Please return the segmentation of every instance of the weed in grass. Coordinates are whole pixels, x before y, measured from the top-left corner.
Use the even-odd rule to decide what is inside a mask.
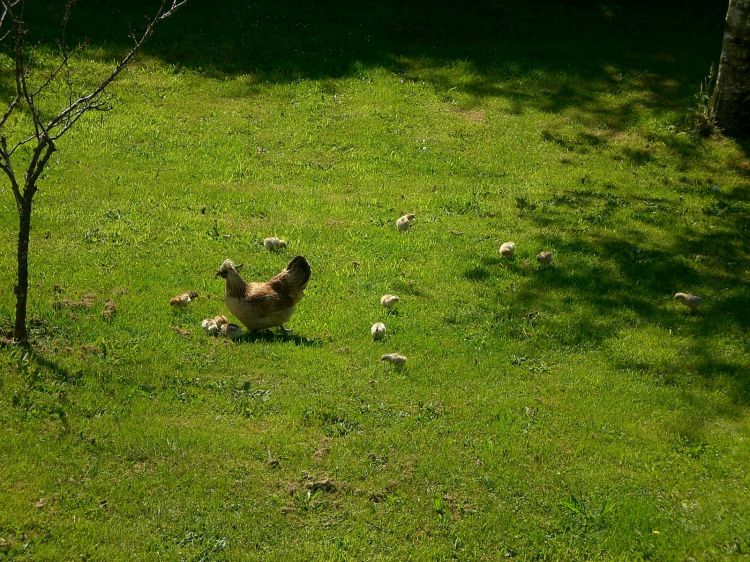
[[[713,115],[712,102],[713,93],[716,82],[716,73],[713,64],[712,64],[707,75],[701,82],[699,89],[693,96],[692,103],[688,106],[687,115],[685,119],[687,128],[691,132],[703,137],[708,137],[716,131],[716,123]]]

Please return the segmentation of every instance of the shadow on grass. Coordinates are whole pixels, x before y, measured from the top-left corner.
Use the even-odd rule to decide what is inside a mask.
[[[255,343],[259,342],[272,343],[292,343],[297,346],[314,347],[322,347],[323,343],[320,339],[312,339],[289,332],[279,331],[264,330],[255,332],[246,332],[239,338],[233,341],[240,343]]]
[[[704,206],[696,213],[710,221],[710,228],[686,227],[679,203],[656,197],[652,198],[618,196],[593,187],[590,192],[576,188],[565,190],[543,201],[523,201],[517,210],[523,219],[550,231],[547,241],[556,254],[554,267],[518,269],[518,263],[506,262],[502,266],[519,274],[510,299],[508,286],[496,292],[496,300],[490,308],[496,309],[496,331],[522,341],[531,337],[554,348],[604,350],[620,347],[617,341],[633,327],[652,327],[665,340],[637,343],[654,348],[644,355],[626,350],[622,357],[611,359],[613,366],[638,372],[664,384],[685,385],[687,394],[693,382],[728,389],[736,410],[728,414],[737,415],[750,404],[750,361],[747,354],[750,325],[750,286],[746,283],[750,262],[750,182],[721,192],[704,191]],[[497,284],[493,264],[499,260],[494,257],[481,266],[464,272],[464,277],[479,284]],[[671,299],[678,290],[702,294],[705,303],[693,314]],[[679,352],[660,354],[661,346],[683,345]],[[647,235],[641,231],[647,227],[658,230]]]
[[[68,416],[70,390],[82,383],[84,375],[82,370],[71,370],[31,346],[11,345],[5,347],[16,366],[17,371],[23,381],[21,385],[16,387],[9,401],[20,417],[47,417],[51,419],[58,419],[61,424],[63,435],[71,431]]]
[[[443,0],[369,0],[357,3],[334,0],[302,3],[289,0],[227,0],[219,4],[205,0],[192,0],[162,26],[144,49],[144,54],[164,60],[176,74],[188,69],[219,79],[236,75],[248,76],[246,95],[253,95],[260,84],[318,80],[323,94],[337,92],[334,80],[350,77],[367,79],[371,68],[382,68],[402,76],[404,81],[428,82],[450,102],[455,91],[478,101],[487,97],[507,99],[511,113],[522,114],[528,107],[554,114],[571,109],[610,129],[620,130],[639,120],[645,112],[683,110],[720,52],[725,6],[708,0],[685,3],[672,0],[601,3],[591,0],[547,1],[531,4],[517,0],[482,0],[468,4]],[[95,49],[94,56],[111,59],[129,46],[128,32],[154,10],[153,1],[84,0],[77,3],[69,32],[71,43],[84,40]],[[62,2],[57,0],[37,8],[34,39],[55,48]],[[632,93],[613,105],[611,94]],[[582,138],[583,145],[602,142],[600,138]]]
[[[41,352],[32,347],[24,348],[28,354],[29,358],[39,368],[45,370],[53,375],[54,379],[61,383],[71,385],[79,383],[82,380],[83,374],[82,370],[72,371],[53,359],[46,356]]]

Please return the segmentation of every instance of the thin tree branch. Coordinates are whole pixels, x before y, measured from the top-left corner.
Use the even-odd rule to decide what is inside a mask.
[[[11,101],[8,106],[5,112],[0,120],[0,130],[4,126],[10,116],[18,104],[20,100],[19,96],[17,94]]]
[[[146,40],[153,34],[156,24],[172,15],[178,9],[188,1],[186,0],[162,0],[161,4],[155,15],[147,23],[145,29],[127,54],[119,61],[107,77],[103,79],[92,92],[79,98],[46,124],[45,131],[49,131],[68,122],[71,116],[79,111],[85,112],[94,109],[98,98],[109,84],[113,82],[122,71],[129,64]],[[59,139],[59,133],[54,136]],[[65,130],[69,129],[62,125]]]
[[[22,146],[31,142],[37,138],[36,134],[32,134],[27,137],[23,139],[16,142],[12,149],[8,152],[8,156],[12,156],[18,148]]]
[[[68,60],[70,53],[68,52],[67,41],[67,31],[68,23],[72,9],[75,4],[76,0],[68,0],[64,15],[61,21],[62,35],[60,42],[61,52],[66,53]],[[65,67],[65,80],[68,91],[68,105],[73,104],[73,84],[68,64]],[[81,43],[73,50],[75,51],[80,50],[82,47]]]
[[[67,45],[67,29],[71,11],[75,3],[75,0],[69,0],[66,2],[64,14],[60,22],[61,32],[61,37],[59,43],[61,60],[59,65],[51,71],[44,81],[31,95],[32,99],[40,93],[52,82],[63,69],[68,69],[68,62],[71,54]]]
[[[22,0],[2,0],[2,9],[0,12],[0,29],[1,31],[4,22],[9,10],[9,7],[12,8]],[[11,30],[9,30],[0,37],[0,41],[4,40],[9,34],[10,34]]]
[[[48,161],[52,154],[56,151],[56,147],[54,143],[51,139],[46,139],[46,141],[36,147],[34,157],[28,168],[28,174],[26,178],[24,191],[23,195],[31,199],[37,188],[37,181],[46,166]]]
[[[11,163],[10,154],[7,150],[7,140],[5,136],[0,136],[0,157],[3,161],[0,161],[0,169],[8,176],[17,205],[21,205],[22,199],[20,188]]]
[[[8,16],[10,16],[15,37],[14,54],[16,89],[16,95],[24,100],[28,106],[34,127],[36,138],[40,140],[47,136],[41,116],[35,106],[33,98],[29,91],[27,80],[28,74],[28,70],[26,64],[26,58],[24,53],[26,30],[24,26],[23,15],[16,14],[13,9],[16,5],[11,3],[7,0],[3,0],[4,7]],[[21,11],[23,13],[24,3],[19,1]]]
[[[56,68],[52,70],[42,84],[37,87],[30,95],[32,99],[33,99],[41,93],[57,76],[63,69],[67,68],[68,64],[68,56],[67,52],[62,54],[62,59],[60,63]]]
[[[31,187],[36,187],[30,182],[30,178],[33,176],[37,169],[37,165],[45,148],[45,142],[40,142],[33,148],[32,157],[27,167],[25,175],[24,188],[23,195],[25,196]]]
[[[112,108],[104,102],[99,102],[77,112],[73,116],[69,117],[65,124],[52,135],[49,138],[53,141],[57,140],[61,137],[86,113],[90,111],[107,111]]]

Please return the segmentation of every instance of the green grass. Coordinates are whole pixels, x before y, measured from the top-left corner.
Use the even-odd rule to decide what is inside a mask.
[[[750,557],[750,415],[750,254],[750,164],[747,143],[693,136],[682,127],[688,108],[720,46],[723,11],[707,2],[626,7],[624,3],[571,2],[533,8],[517,3],[481,3],[470,9],[442,3],[236,3],[213,15],[207,2],[193,2],[165,26],[112,90],[115,111],[81,121],[63,142],[40,186],[32,235],[30,312],[35,351],[0,349],[0,557],[38,560],[111,559],[505,559],[720,560]],[[234,343],[204,335],[200,319],[225,311],[222,282],[212,276],[225,257],[244,262],[246,278],[267,279],[299,253],[314,267],[310,285],[290,324],[293,335],[266,334]],[[106,70],[128,19],[135,21],[147,3],[125,10],[105,3],[118,16],[95,19],[84,2],[74,31],[91,39],[79,59],[83,82]],[[11,328],[16,216],[9,187],[1,184],[0,206],[0,328]],[[680,289],[704,296],[704,309],[690,315],[670,299]],[[190,288],[202,295],[186,311],[171,311],[168,298]],[[377,360],[392,350],[409,356],[407,368],[395,370]],[[259,241],[274,234],[290,242],[282,254],[266,252]],[[399,235],[393,222],[406,211],[418,215],[414,230]],[[377,300],[390,291],[402,297],[396,314],[386,315]],[[542,270],[533,258],[542,248],[555,252],[555,266]],[[92,308],[55,307],[57,299],[78,300],[91,293]],[[383,320],[390,331],[383,342],[371,342],[369,326]],[[500,260],[498,246],[509,239],[519,246],[515,260]],[[118,306],[110,323],[100,313],[110,297]]]

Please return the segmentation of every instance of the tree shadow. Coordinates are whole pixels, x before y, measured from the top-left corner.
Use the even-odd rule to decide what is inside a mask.
[[[750,264],[750,183],[711,194],[700,213],[711,218],[711,229],[680,228],[675,222],[681,215],[676,202],[657,197],[620,196],[595,188],[588,191],[576,188],[565,190],[541,201],[524,201],[518,211],[522,218],[549,232],[547,240],[556,253],[555,267],[526,270],[517,282],[512,299],[498,291],[495,307],[506,306],[496,317],[498,334],[508,334],[522,340],[531,334],[565,348],[609,349],[631,326],[645,326],[677,337],[685,349],[665,360],[658,352],[612,360],[614,366],[650,376],[667,384],[691,385],[697,379],[709,387],[718,384],[729,389],[733,403],[740,409],[750,404],[750,362],[736,351],[747,347],[747,335],[750,328],[750,289],[746,278]],[[692,314],[671,299],[678,291],[697,292],[705,298],[702,307]],[[496,283],[489,266],[467,271],[463,276],[478,283]],[[586,229],[577,228],[580,217],[599,217]],[[640,231],[645,227],[658,228],[658,234],[645,236]],[[734,351],[727,356],[726,342],[732,340]],[[648,208],[654,210],[655,219],[645,212]]]
[[[487,97],[506,98],[515,114],[532,108],[555,114],[570,109],[617,130],[637,121],[645,111],[660,112],[683,106],[719,55],[725,7],[708,0],[684,3],[674,1],[596,2],[592,0],[544,1],[532,4],[518,0],[481,0],[467,4],[443,0],[372,0],[356,3],[334,0],[302,3],[290,0],[227,0],[218,5],[207,0],[192,0],[163,25],[144,48],[144,54],[164,60],[176,74],[189,69],[218,79],[240,75],[248,77],[245,95],[253,95],[259,84],[295,82],[301,80],[320,80],[324,92],[336,93],[333,80],[350,77],[366,78],[370,68],[384,68],[409,80],[428,82],[449,99],[454,91],[478,100]],[[87,41],[95,56],[110,59],[129,46],[128,32],[137,27],[155,7],[150,0],[83,0],[77,4],[69,29],[70,43]],[[36,9],[33,39],[55,50],[63,1],[57,0]],[[603,96],[625,90],[638,92],[618,105],[603,102]]]
[[[83,371],[79,369],[72,371],[58,362],[46,356],[41,352],[32,346],[23,348],[26,354],[27,353],[29,358],[37,367],[51,373],[56,381],[69,385],[75,385],[81,383],[83,376]]]

